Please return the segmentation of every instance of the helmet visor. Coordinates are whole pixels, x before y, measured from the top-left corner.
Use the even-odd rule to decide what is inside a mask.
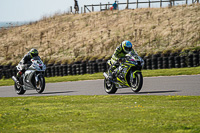
[[[126,51],[129,51],[127,52],[131,51],[132,47],[124,47]]]
[[[38,53],[31,53],[32,57],[34,57],[38,56]]]

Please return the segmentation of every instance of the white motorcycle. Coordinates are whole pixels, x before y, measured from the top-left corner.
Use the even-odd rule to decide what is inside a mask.
[[[46,67],[45,65],[39,57],[34,57],[31,60],[30,66],[28,68],[18,81],[16,77],[14,76],[12,76],[12,80],[13,79],[15,83],[14,85],[16,93],[20,95],[25,93],[27,89],[28,90],[35,90],[39,93],[42,93],[44,91],[45,87],[45,82],[44,73],[46,69]],[[20,62],[16,67],[18,71],[22,70],[22,65]]]

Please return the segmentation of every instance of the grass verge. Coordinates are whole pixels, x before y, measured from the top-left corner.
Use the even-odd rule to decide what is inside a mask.
[[[200,132],[200,111],[200,96],[125,96],[117,96],[107,95],[105,96],[62,96],[40,97],[30,97],[0,98],[0,107],[0,132],[88,132],[121,132],[171,132]]]
[[[193,67],[189,68],[180,68],[166,69],[148,70],[143,70],[142,72],[144,77],[162,76],[182,75],[193,75],[200,74],[200,67]],[[93,74],[89,74],[79,75],[69,76],[57,77],[53,77],[45,78],[47,83],[62,82],[71,81],[88,80],[102,79],[104,78],[102,73],[97,73]],[[11,80],[13,79],[7,79],[3,80],[0,80],[0,86],[7,86],[12,85],[15,83]]]

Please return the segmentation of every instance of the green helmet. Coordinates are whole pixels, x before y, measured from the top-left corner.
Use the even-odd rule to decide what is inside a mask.
[[[29,51],[31,52],[29,52],[32,57],[34,57],[38,56],[38,52],[36,48],[35,50],[34,48]]]

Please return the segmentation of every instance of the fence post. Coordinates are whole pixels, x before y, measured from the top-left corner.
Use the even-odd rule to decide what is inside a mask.
[[[138,0],[137,0],[136,4],[137,4],[136,8],[138,8]]]
[[[128,7],[129,5],[129,0],[127,0],[127,5],[126,9],[130,8]]]
[[[102,11],[102,6],[100,2],[100,11]]]
[[[150,7],[150,0],[149,1],[149,9]]]
[[[92,12],[94,12],[94,7],[92,3]]]
[[[119,10],[119,5],[120,5],[119,1],[117,1],[117,10]]]
[[[81,15],[83,12],[83,7],[81,7]]]
[[[86,6],[84,4],[84,13],[86,13]]]
[[[170,0],[170,7],[172,7],[172,0]]]
[[[162,0],[160,0],[160,9],[162,6]]]
[[[188,0],[186,0],[186,6],[188,4]]]
[[[72,6],[70,6],[70,13],[72,13]]]

